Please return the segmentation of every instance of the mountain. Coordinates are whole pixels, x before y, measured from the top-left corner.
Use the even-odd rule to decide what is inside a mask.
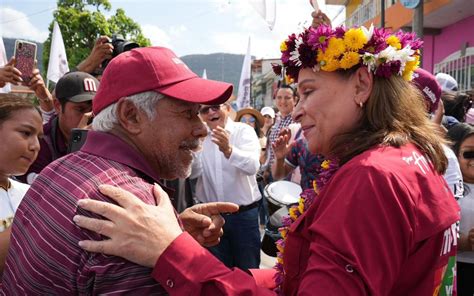
[[[7,57],[8,61],[14,54],[15,40],[17,39],[11,38],[5,38],[4,36],[3,40],[6,52]],[[37,46],[37,64],[39,69],[42,74],[43,72],[42,54],[43,52],[43,44],[38,42],[27,40],[24,41],[29,41],[35,43]]]
[[[181,58],[190,68],[194,72],[201,77],[204,70],[206,68],[207,78],[210,79],[228,82],[234,84],[234,94],[236,95],[238,91],[238,88],[244,55],[240,55],[223,53],[216,53],[207,55],[199,54],[182,56]],[[15,40],[14,38],[3,38],[8,60],[12,57],[14,52]],[[44,73],[42,59],[43,45],[44,44],[32,41],[37,44],[37,54],[38,66],[41,72]]]
[[[213,53],[215,54],[199,55],[190,55],[182,56],[181,58],[191,69],[194,72],[200,76],[202,76],[203,70],[206,68],[207,78],[210,79],[228,82],[234,84],[234,95],[237,95],[239,82],[244,58],[244,55],[240,55],[223,53]]]

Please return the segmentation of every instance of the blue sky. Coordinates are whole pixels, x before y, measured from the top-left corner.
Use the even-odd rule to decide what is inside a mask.
[[[276,0],[277,7],[275,28],[271,32],[266,23],[250,3],[257,0],[127,0],[116,1],[111,0],[112,12],[119,8],[123,8],[127,15],[140,24],[144,33],[151,41],[153,45],[165,46],[172,49],[180,56],[190,54],[205,54],[219,52],[246,54],[248,37],[251,36],[251,53],[258,58],[275,58],[279,56],[279,44],[288,34],[299,31],[300,26],[305,23],[310,24],[312,8],[308,0]],[[33,40],[43,42],[47,37],[47,28],[52,19],[52,13],[56,6],[56,0],[0,0],[0,36],[5,37]],[[321,2],[320,7],[326,11],[331,18],[335,17],[342,8],[338,6],[325,6]],[[341,12],[333,24],[340,24],[344,19],[345,13]]]

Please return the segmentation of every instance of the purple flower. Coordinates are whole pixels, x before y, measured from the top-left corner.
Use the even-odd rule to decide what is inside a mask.
[[[321,49],[325,51],[328,45],[329,39],[334,35],[333,31],[331,27],[326,25],[321,25],[315,29],[313,28],[304,32],[308,32],[308,40],[307,44],[310,45],[313,50]]]
[[[373,54],[378,53],[387,48],[388,44],[386,43],[386,39],[390,36],[390,32],[388,31],[384,28],[375,28],[372,37],[369,41],[364,47],[364,52],[367,51]]]
[[[423,41],[417,38],[416,39],[416,34],[413,32],[404,32],[400,30],[395,35],[400,41],[402,48],[406,47],[409,44],[411,49],[416,50],[420,49],[423,45]]]
[[[278,76],[280,76],[282,73],[282,66],[278,64],[274,63],[271,64],[273,72]]]
[[[335,37],[339,38],[343,38],[345,34],[346,31],[344,27],[342,26],[340,26],[336,28],[334,32]]]

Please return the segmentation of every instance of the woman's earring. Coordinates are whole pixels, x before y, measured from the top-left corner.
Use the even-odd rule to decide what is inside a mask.
[[[361,100],[359,103],[360,108],[363,108],[363,102]]]

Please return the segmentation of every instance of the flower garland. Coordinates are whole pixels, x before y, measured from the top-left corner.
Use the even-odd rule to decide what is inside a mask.
[[[313,180],[313,188],[304,190],[301,194],[298,204],[292,206],[289,210],[289,216],[282,217],[282,222],[283,226],[279,229],[282,238],[275,243],[278,250],[277,257],[277,262],[274,267],[277,271],[275,278],[276,286],[275,290],[279,295],[283,295],[282,290],[282,285],[285,277],[283,257],[287,235],[288,232],[292,224],[308,209],[319,194],[321,189],[328,183],[331,178],[339,168],[337,160],[324,160],[318,170],[318,176],[314,182]]]
[[[273,64],[273,70],[277,75],[281,75],[283,71],[291,79],[297,81],[299,70],[303,68],[311,68],[316,71],[329,71],[346,70],[356,66],[365,66],[378,77],[388,78],[392,75],[399,75],[408,81],[412,79],[413,71],[418,67],[420,56],[420,49],[423,42],[415,37],[414,33],[407,33],[400,31],[394,34],[383,28],[374,28],[373,24],[368,30],[365,26],[347,29],[341,26],[334,29],[326,25],[322,25],[316,28],[311,27],[306,29],[298,35],[293,34],[280,44],[282,65]]]

